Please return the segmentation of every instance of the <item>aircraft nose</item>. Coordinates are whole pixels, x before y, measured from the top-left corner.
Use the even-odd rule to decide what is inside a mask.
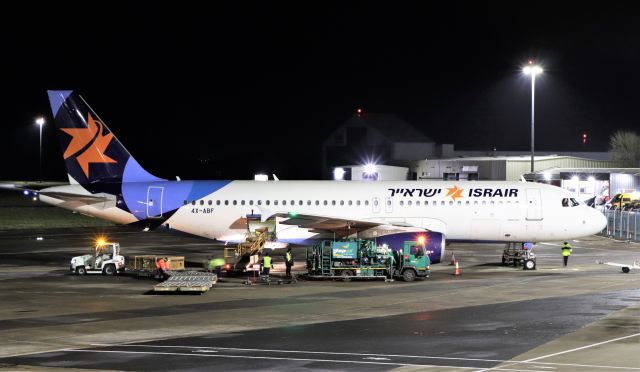
[[[607,226],[608,221],[606,216],[598,210],[592,209],[592,212],[593,216],[591,220],[593,221],[592,223],[594,231],[593,233],[596,234],[600,232],[606,228]]]

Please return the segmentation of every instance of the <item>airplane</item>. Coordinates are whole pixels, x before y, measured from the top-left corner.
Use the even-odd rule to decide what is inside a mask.
[[[566,240],[599,233],[606,225],[606,219],[600,212],[581,203],[570,192],[551,185],[527,182],[487,181],[324,181],[166,180],[150,174],[135,160],[100,118],[76,91],[48,91],[52,113],[57,127],[70,184],[46,188],[38,192],[39,201],[88,215],[122,224],[142,224],[152,228],[167,228],[228,243],[242,242],[246,238],[248,220],[259,219],[259,223],[272,224],[275,235],[266,245],[270,248],[284,247],[290,244],[307,244],[326,237],[342,238],[346,237],[375,238],[378,244],[394,245],[405,240],[415,240],[417,234],[423,236],[434,264],[443,258],[446,241],[487,242],[538,242]]]

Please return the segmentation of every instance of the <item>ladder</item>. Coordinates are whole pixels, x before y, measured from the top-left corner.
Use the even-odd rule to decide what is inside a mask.
[[[325,276],[330,276],[331,274],[331,268],[332,264],[331,259],[331,253],[327,254],[324,252],[324,248],[320,250],[321,258],[321,263],[322,275]]]

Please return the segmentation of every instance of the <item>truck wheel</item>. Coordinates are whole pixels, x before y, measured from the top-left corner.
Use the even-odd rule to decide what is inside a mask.
[[[111,276],[115,275],[116,273],[116,269],[114,265],[110,264],[111,265],[107,265],[104,269],[104,274]]]
[[[625,273],[625,274],[630,272],[630,268],[628,267],[622,267],[622,272]]]
[[[86,274],[86,270],[85,266],[80,266],[76,267],[76,274],[79,275],[84,275]]]
[[[535,261],[531,260],[526,260],[525,262],[524,260],[524,265],[523,269],[526,270],[533,270],[536,268],[536,264]]]
[[[415,280],[416,275],[414,271],[410,269],[406,269],[402,274],[403,280],[406,282],[411,282]]]
[[[353,272],[350,270],[342,270],[341,273],[342,278],[343,276],[343,281],[347,282],[351,280],[351,276],[353,276]]]

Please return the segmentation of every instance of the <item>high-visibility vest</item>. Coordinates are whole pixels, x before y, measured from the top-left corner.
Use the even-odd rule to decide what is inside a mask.
[[[562,250],[562,255],[566,257],[570,256],[570,255],[572,251],[572,246],[569,244],[564,245],[564,243],[561,248]]]
[[[265,256],[263,259],[263,267],[266,268],[270,268],[271,266],[271,257],[269,256]]]
[[[292,254],[290,252],[286,252],[285,257],[287,262],[291,262],[292,260]]]

